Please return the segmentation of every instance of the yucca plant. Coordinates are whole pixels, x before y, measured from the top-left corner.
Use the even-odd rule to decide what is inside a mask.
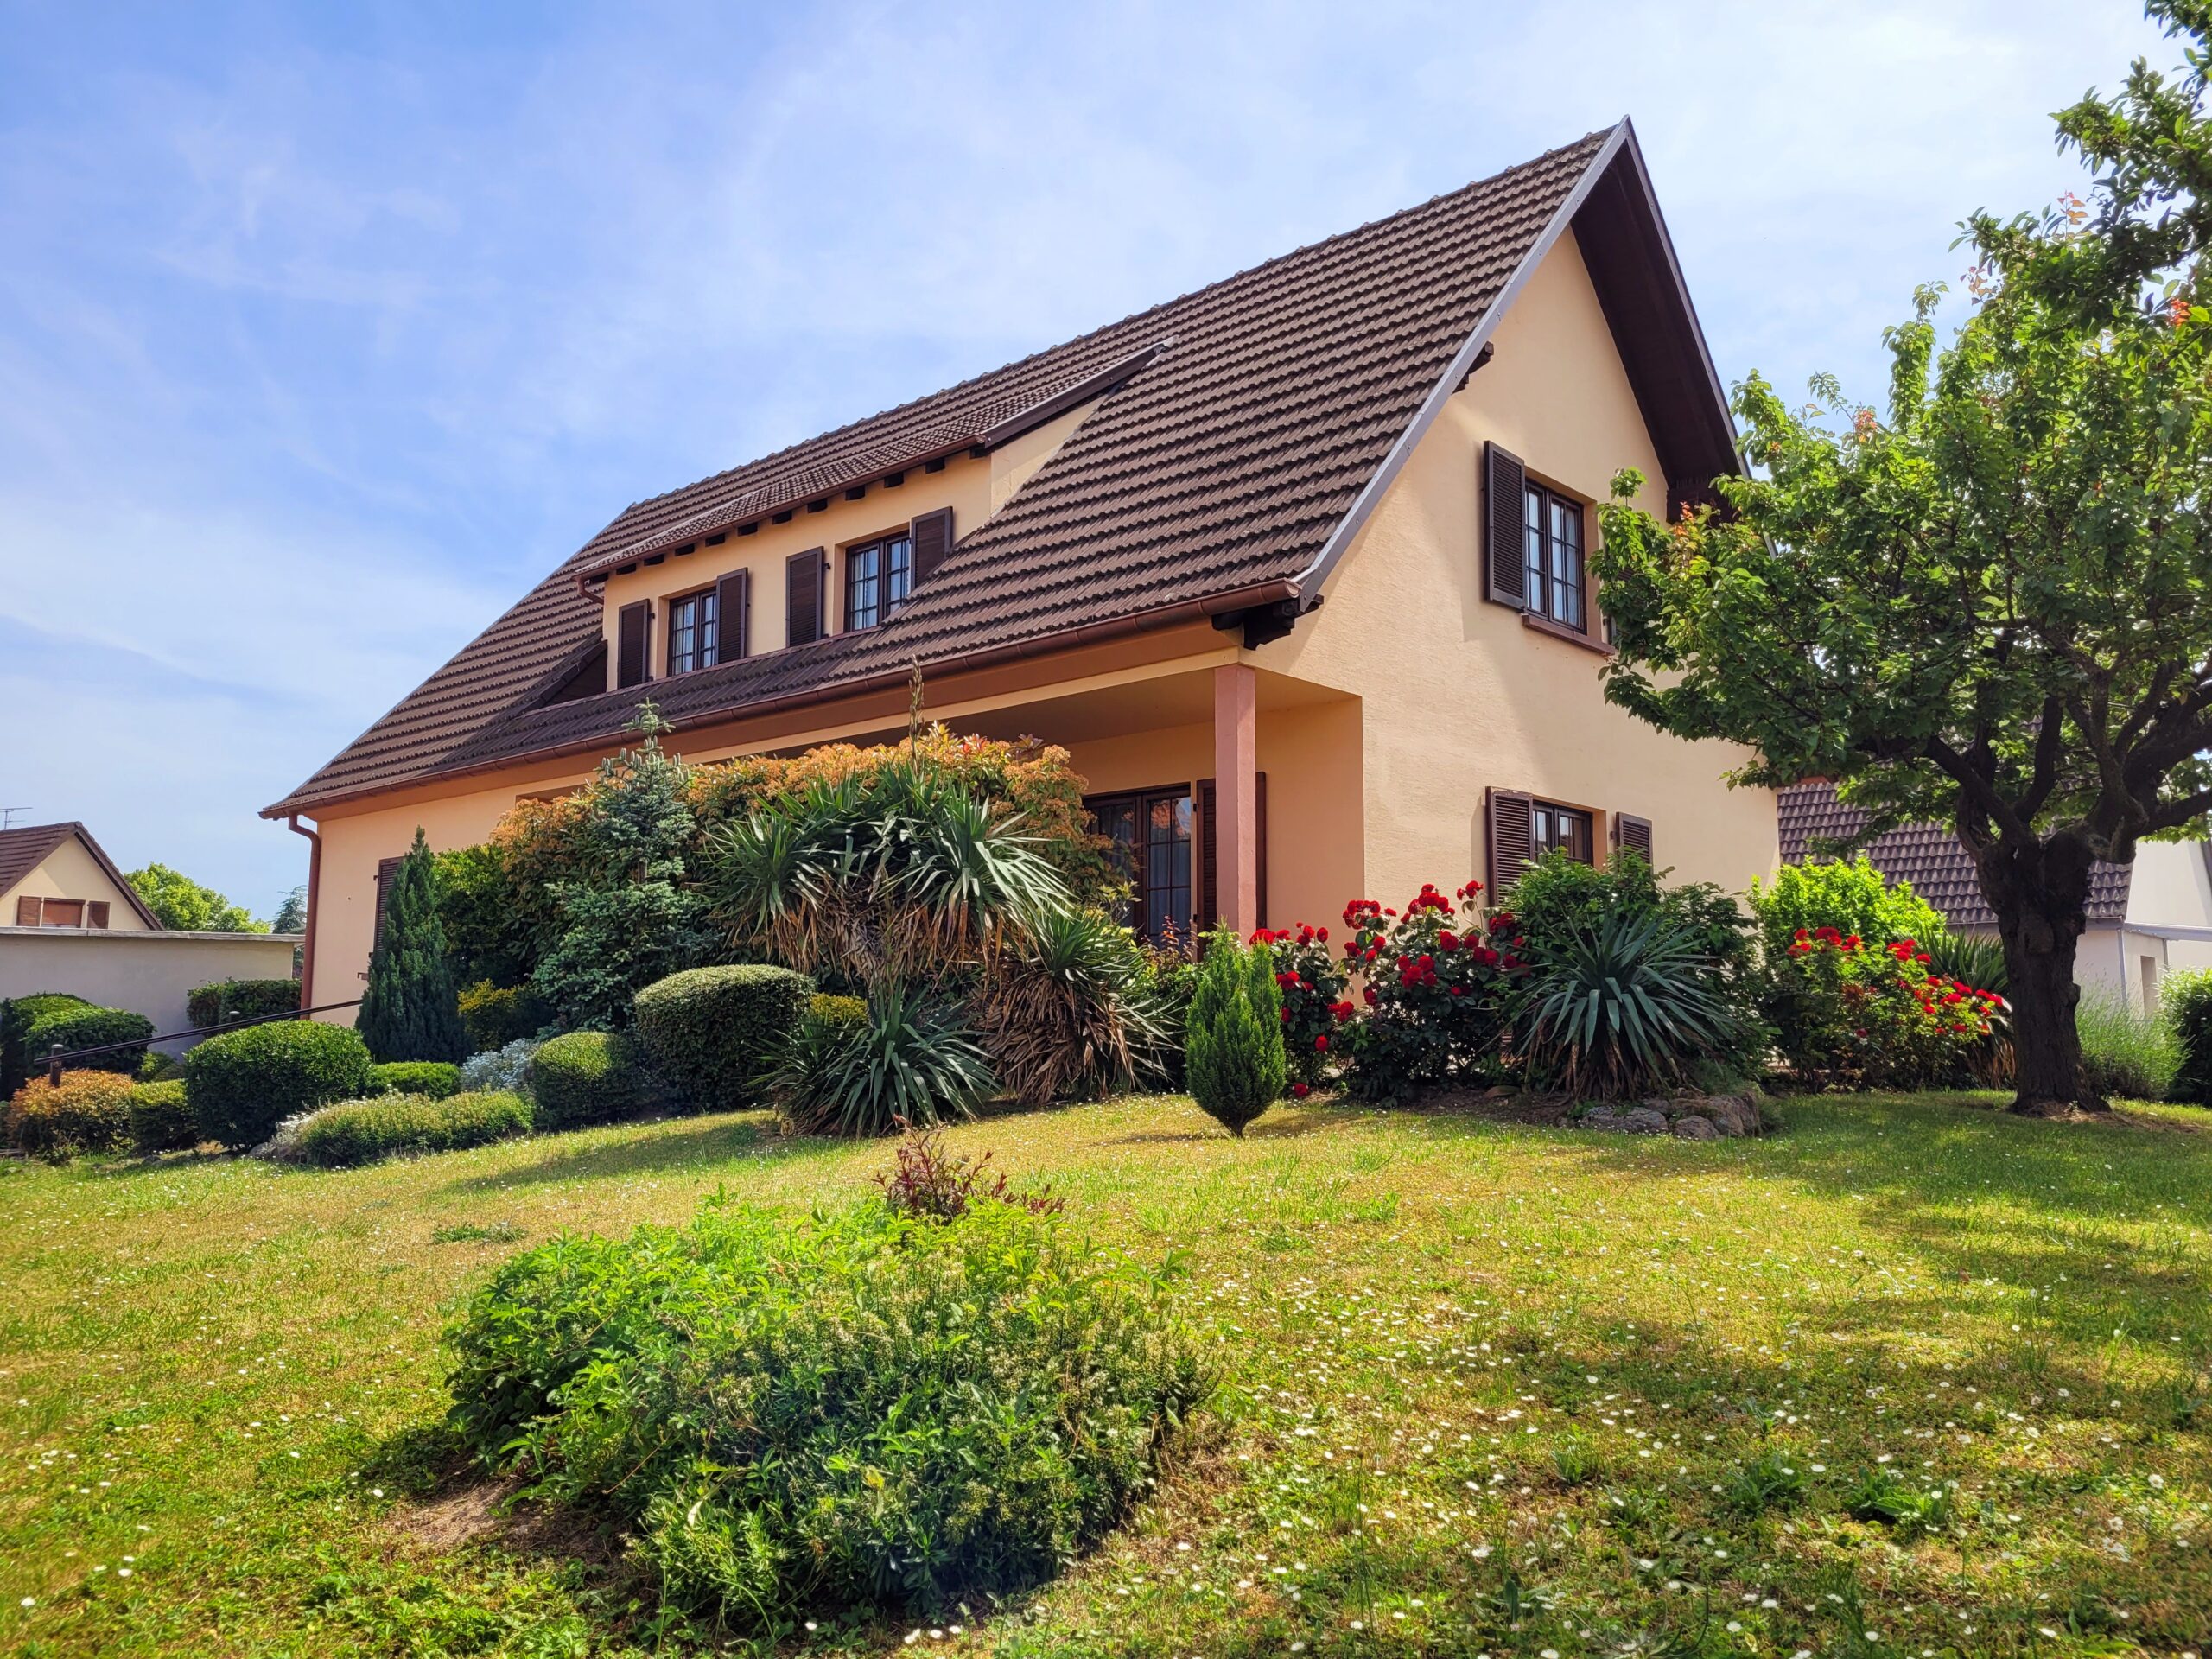
[[[1961,933],[1946,930],[1919,943],[1930,959],[1928,967],[1931,975],[1965,982],[1976,988],[2005,994],[2009,974],[2001,940],[1993,936]]]
[[[1073,1096],[1101,1097],[1160,1071],[1159,1056],[1171,1040],[1158,995],[1149,988],[1147,964],[1129,932],[1096,911],[1065,910],[1049,913],[1034,925],[1027,938],[998,963],[977,996],[982,1031],[1002,1084],[1021,1104],[1036,1106]]]
[[[969,1116],[995,1087],[990,1062],[957,1003],[893,982],[870,995],[866,1019],[849,1020],[810,1007],[762,1081],[797,1132],[857,1137],[883,1135],[906,1125],[924,1128]]]
[[[1534,1078],[1574,1093],[1607,1098],[1632,1098],[1677,1081],[1694,1059],[1725,1051],[1738,1035],[1742,1016],[1731,1004],[1717,967],[1686,931],[1661,916],[1616,913],[1569,927],[1560,938],[1537,944],[1533,972],[1525,984],[1517,1046]]]

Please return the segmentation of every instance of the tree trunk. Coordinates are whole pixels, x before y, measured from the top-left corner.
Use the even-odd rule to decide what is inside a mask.
[[[2108,1110],[2107,1103],[2084,1085],[2075,1013],[2081,993],[2074,975],[2078,942],[2085,928],[2092,856],[2084,840],[2062,831],[2045,840],[2018,846],[2000,842],[1982,849],[1977,859],[1981,890],[1996,914],[2006,962],[2013,1033],[2016,1098],[2010,1109],[2025,1116],[2052,1116]]]

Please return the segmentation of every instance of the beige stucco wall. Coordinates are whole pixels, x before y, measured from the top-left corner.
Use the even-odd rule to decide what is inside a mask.
[[[1484,871],[1483,804],[1488,786],[1522,790],[1565,804],[1649,818],[1656,861],[1680,880],[1712,880],[1734,892],[1774,868],[1778,855],[1776,806],[1770,791],[1729,789],[1721,776],[1745,757],[1730,745],[1682,743],[1604,702],[1600,653],[1524,626],[1516,613],[1482,598],[1480,464],[1484,440],[1495,440],[1523,459],[1530,476],[1591,505],[1586,537],[1597,542],[1596,511],[1618,469],[1633,465],[1649,480],[1642,505],[1663,512],[1660,467],[1598,301],[1570,234],[1540,267],[1493,334],[1496,355],[1449,403],[1376,509],[1328,585],[1325,606],[1292,636],[1253,653],[1264,668],[1341,688],[1358,697],[1363,730],[1364,895],[1396,904],[1428,880],[1448,887]],[[1291,822],[1301,804],[1270,791],[1275,822]]]
[[[130,897],[109,875],[80,840],[73,835],[10,889],[0,893],[0,918],[12,923],[18,895],[109,902],[111,931],[145,931],[147,925],[133,906]]]
[[[130,1009],[152,1020],[158,1033],[187,1027],[186,998],[193,988],[225,979],[289,978],[297,935],[213,933],[140,930],[131,931],[0,927],[0,999],[42,992],[70,992],[101,1006]],[[174,1052],[184,1046],[172,1043],[163,1046]]]

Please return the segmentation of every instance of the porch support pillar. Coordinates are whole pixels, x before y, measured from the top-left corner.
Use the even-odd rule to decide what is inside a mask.
[[[1258,823],[1256,745],[1256,671],[1247,664],[1232,664],[1215,668],[1215,846],[1212,849],[1219,923],[1243,938],[1258,926]]]

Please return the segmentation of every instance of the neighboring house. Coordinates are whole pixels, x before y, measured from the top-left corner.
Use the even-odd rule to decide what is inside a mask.
[[[2094,865],[2086,931],[2077,944],[2075,979],[2084,989],[2101,990],[2144,1012],[2158,1007],[2159,982],[2168,972],[2212,966],[2212,842],[2143,842],[2131,865]],[[1971,856],[1951,830],[1933,823],[1908,825],[1875,838],[1864,848],[1872,863],[1892,880],[1905,880],[1958,931],[1995,937],[1997,919],[1982,897]],[[1783,862],[1802,862],[1815,842],[1843,843],[1864,830],[1868,815],[1838,802],[1834,785],[1824,781],[1799,785],[1779,792],[1781,850]]]
[[[1776,862],[1774,798],[1722,783],[1741,752],[1669,738],[1603,702],[1605,623],[1584,561],[1614,474],[1638,468],[1646,509],[1669,512],[1735,466],[1732,427],[1628,123],[1516,168],[1280,258],[974,379],[630,508],[268,815],[315,837],[309,918],[311,995],[324,1002],[355,994],[374,936],[380,869],[422,825],[435,848],[480,842],[518,799],[571,789],[615,747],[648,696],[692,760],[903,734],[913,669],[925,675],[927,715],[967,733],[1037,735],[1070,749],[1101,826],[1126,847],[1139,926],[1332,920],[1357,896],[1400,903],[1424,881],[1498,880],[1546,846],[1594,859],[1624,841],[1688,878],[1741,888]]]
[[[289,977],[295,936],[166,931],[82,823],[71,822],[0,830],[0,917],[13,925],[0,925],[0,1000],[41,992],[69,992],[101,1006],[130,1009],[150,1019],[161,1033],[185,1028],[189,989],[219,980]]]

